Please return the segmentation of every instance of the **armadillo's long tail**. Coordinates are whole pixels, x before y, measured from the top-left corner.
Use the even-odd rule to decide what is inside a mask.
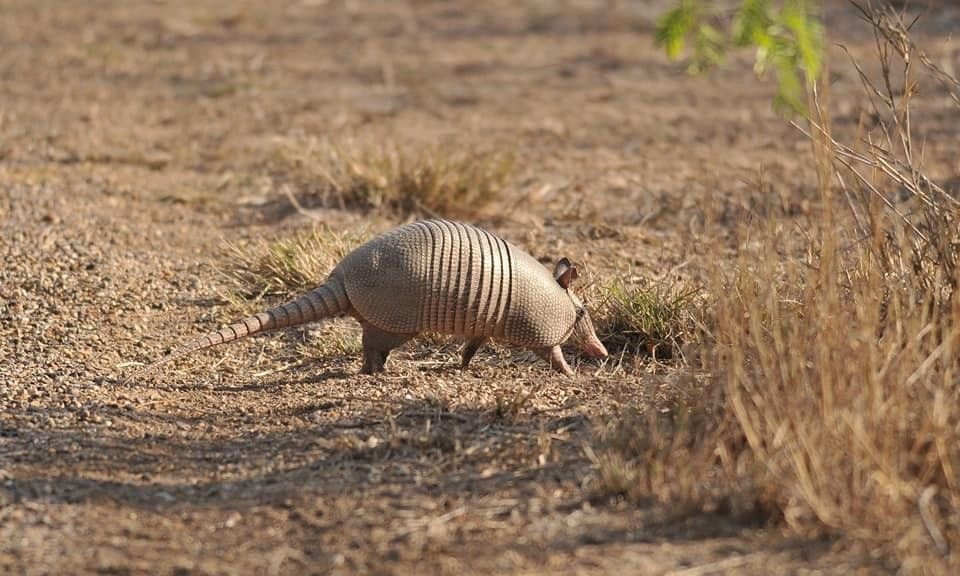
[[[326,318],[344,315],[350,311],[351,306],[343,284],[337,279],[332,278],[319,287],[296,299],[279,306],[243,319],[224,328],[198,337],[178,347],[158,361],[142,368],[125,380],[129,381],[145,374],[164,364],[181,358],[194,352],[264,332],[305,324]]]

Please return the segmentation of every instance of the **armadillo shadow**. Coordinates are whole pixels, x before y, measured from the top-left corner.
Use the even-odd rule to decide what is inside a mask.
[[[57,429],[17,428],[1,415],[0,509],[26,523],[66,524],[74,534],[94,534],[102,541],[127,543],[137,555],[170,549],[169,543],[201,525],[213,551],[241,549],[254,539],[293,547],[324,565],[333,561],[332,550],[352,549],[357,559],[387,545],[392,550],[416,550],[424,542],[446,555],[487,554],[498,548],[540,558],[546,549],[562,554],[622,545],[730,538],[757,523],[749,519],[636,506],[596,498],[590,483],[596,472],[583,447],[594,441],[591,419],[575,405],[553,410],[510,410],[510,406],[449,407],[438,401],[419,399],[379,402],[344,391],[342,396],[317,395],[315,401],[277,408],[268,415],[248,415],[226,404],[222,413],[185,415],[147,408],[132,410],[99,406],[95,421]]]
[[[550,461],[537,461],[538,439],[549,433],[579,439],[589,434],[587,417],[573,415],[524,417],[499,415],[491,409],[449,411],[431,401],[410,400],[392,408],[378,404],[331,421],[324,413],[342,410],[344,401],[319,397],[315,403],[295,407],[273,417],[297,421],[281,430],[261,432],[254,421],[235,414],[224,417],[173,415],[163,411],[98,408],[95,426],[49,430],[21,429],[1,423],[7,479],[0,489],[7,503],[37,502],[81,504],[107,501],[160,512],[198,507],[228,510],[243,510],[311,496],[392,493],[400,500],[449,496],[482,498],[507,486],[526,492],[542,482],[565,478],[575,483],[590,473],[590,461],[577,449],[563,449]]]
[[[315,384],[332,380],[338,381],[351,378],[356,375],[356,372],[344,367],[329,367],[318,371],[313,370],[306,376],[302,376],[295,373],[288,373],[288,377],[281,380],[247,379],[239,378],[217,383],[214,387],[223,394],[251,392],[278,392],[292,384]],[[189,382],[159,386],[149,380],[125,382],[124,386],[131,388],[143,388],[186,391],[195,390],[209,390],[211,384],[194,382]]]

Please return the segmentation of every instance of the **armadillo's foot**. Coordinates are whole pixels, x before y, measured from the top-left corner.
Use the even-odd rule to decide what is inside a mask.
[[[385,371],[385,361],[390,351],[368,351],[364,350],[364,361],[361,370],[361,374],[371,374],[380,373]]]
[[[366,374],[379,373],[385,371],[385,363],[391,350],[403,344],[415,336],[414,334],[398,334],[384,331],[368,323],[364,322],[362,326],[363,331],[362,336],[363,356],[364,360],[361,373]]]
[[[461,369],[465,369],[469,364],[476,353],[489,339],[485,337],[478,337],[470,340],[465,344],[462,350],[462,356]]]
[[[567,363],[562,352],[561,347],[559,345],[549,348],[540,348],[532,350],[542,358],[555,370],[571,377],[574,373]]]

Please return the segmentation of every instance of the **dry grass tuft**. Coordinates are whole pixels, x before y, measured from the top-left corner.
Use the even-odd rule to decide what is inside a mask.
[[[341,259],[351,250],[370,238],[371,234],[365,230],[351,230],[339,232],[325,226],[318,226],[297,233],[288,238],[272,242],[262,241],[246,245],[228,245],[229,263],[222,271],[227,280],[227,289],[221,294],[230,305],[231,319],[238,315],[248,315],[296,297],[318,286]],[[360,329],[352,320],[331,319],[319,325],[319,337],[311,339],[311,345],[300,349],[301,355],[326,357],[334,355],[355,354],[360,351]]]
[[[315,198],[324,205],[369,211],[382,210],[401,216],[471,217],[480,214],[498,200],[512,173],[514,158],[511,153],[453,149],[440,146],[413,150],[394,144],[359,144],[354,142],[338,145],[310,139],[286,144],[278,148],[272,161],[274,177],[293,186],[300,195]]]
[[[911,572],[921,569],[946,574],[958,568],[952,551],[960,545],[960,348],[960,295],[909,267],[897,276],[865,246],[850,252],[841,248],[834,232],[836,226],[811,239],[807,260],[782,260],[778,236],[769,237],[762,257],[743,256],[732,273],[715,273],[716,313],[710,324],[715,338],[712,380],[701,392],[658,412],[627,413],[597,430],[590,454],[596,470],[595,496],[618,497],[640,504],[662,502],[679,511],[760,512],[765,518],[780,518],[791,530],[804,535],[836,534],[864,542]],[[901,249],[910,251],[916,246],[906,240]]]
[[[285,300],[308,291],[318,286],[347,253],[372,237],[368,230],[358,230],[336,231],[322,225],[307,230],[301,231],[288,238],[272,242],[262,241],[243,246],[230,244],[228,248],[230,263],[222,272],[228,278],[229,290],[225,298],[247,311],[261,306],[263,298],[272,298]]]
[[[527,387],[521,387],[509,388],[506,390],[500,390],[495,393],[495,407],[493,413],[496,419],[510,422],[515,421],[520,418],[524,411],[530,407],[532,401],[542,388],[542,384],[535,384]]]
[[[361,336],[362,332],[359,324],[350,318],[336,318],[324,321],[311,331],[309,340],[298,348],[298,355],[307,358],[328,358],[345,356],[350,357],[359,357],[362,351]]]

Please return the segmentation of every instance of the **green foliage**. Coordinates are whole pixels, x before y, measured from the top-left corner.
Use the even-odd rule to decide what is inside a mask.
[[[697,27],[698,17],[695,2],[690,0],[681,0],[679,5],[665,13],[659,20],[656,27],[655,34],[657,44],[664,47],[667,54],[671,59],[677,59],[682,56],[686,37],[693,33]]]
[[[773,25],[773,20],[769,13],[769,0],[744,0],[734,19],[731,34],[735,45],[741,47],[754,45],[761,49],[768,44],[770,36],[768,31]]]
[[[695,73],[701,73],[712,67],[719,65],[722,61],[724,49],[724,37],[721,31],[708,24],[705,23],[698,26],[694,34],[694,53],[697,55],[692,64],[691,71]]]
[[[778,82],[778,91],[773,104],[782,114],[803,113],[805,109],[806,91],[818,78],[821,68],[823,44],[823,27],[815,10],[815,2],[808,0],[743,0],[729,25],[729,34],[725,35],[709,22],[710,18],[698,0],[679,0],[676,6],[661,16],[656,25],[656,41],[671,59],[683,58],[688,40],[693,48],[689,58],[689,70],[693,73],[700,73],[720,64],[726,52],[732,49],[752,47],[756,49],[755,72],[759,77],[772,70]]]
[[[697,299],[700,294],[699,288],[672,284],[643,287],[617,279],[609,284],[599,287],[599,297],[603,302],[597,310],[597,328],[609,350],[651,356],[658,359],[669,359],[678,354],[683,343],[693,335],[696,329]]]

